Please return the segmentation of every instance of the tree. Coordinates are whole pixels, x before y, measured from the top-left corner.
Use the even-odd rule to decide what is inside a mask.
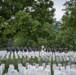
[[[28,12],[31,13],[31,14],[33,17],[34,18],[42,22],[48,21],[46,22],[51,22],[54,20],[52,18],[54,15],[55,8],[54,10],[53,6],[54,2],[53,4],[52,0],[3,0],[5,1],[1,0],[0,1],[0,15],[3,16],[7,21],[9,19],[17,13],[18,11],[23,10]]]
[[[9,21],[8,20],[8,25],[6,27],[4,34],[5,34],[7,38],[11,39],[11,38],[15,40],[16,38],[21,39],[19,38],[23,39],[22,38],[24,39],[25,37],[25,40],[31,41],[31,40],[36,43],[38,44],[38,38],[40,37],[45,38],[49,36],[50,35],[50,31],[46,28],[45,27],[41,29],[41,23],[38,21],[32,18],[32,16],[28,13],[24,11],[19,11],[17,14],[16,12],[15,19],[13,19]]]
[[[57,37],[56,38],[57,42],[59,43],[60,47],[67,47],[71,49],[73,48],[73,47],[76,43],[76,34],[75,36],[76,30],[75,32],[76,26],[76,20],[75,22],[76,18],[75,15],[76,17],[76,1],[74,0],[69,0],[71,1],[66,1],[64,5],[65,7],[65,13],[62,18],[61,23],[60,31],[59,32]]]
[[[5,27],[7,23],[6,23],[4,18],[1,16],[0,17],[0,47],[5,47],[7,41],[6,40],[4,33]]]
[[[54,14],[55,9],[53,8],[53,4],[54,4],[52,0],[1,0],[0,3],[0,14],[4,20],[4,23],[2,23],[4,27],[2,27],[3,29],[3,35],[1,31],[2,36],[4,36],[6,40],[6,41],[10,43],[10,39],[13,44],[13,42],[16,43],[18,39],[19,40],[22,41],[22,37],[24,39],[25,37],[25,40],[30,40],[32,42],[33,40],[33,42],[38,44],[38,42],[39,38],[45,40],[46,40],[45,43],[48,39],[46,39],[50,36],[52,31],[50,30],[53,30],[52,26]]]
[[[34,12],[32,12],[34,18],[39,21],[42,25],[46,22],[50,23],[50,25],[53,21],[54,13],[55,9],[53,7],[54,4],[52,0],[35,0],[35,3],[33,7]]]
[[[75,30],[76,28],[76,16],[75,18],[76,14],[76,1],[74,0],[69,0],[71,1],[67,1],[64,5],[66,6],[65,10],[65,14],[62,18],[63,25],[66,25],[63,27],[67,27],[66,28],[68,27],[71,28]]]

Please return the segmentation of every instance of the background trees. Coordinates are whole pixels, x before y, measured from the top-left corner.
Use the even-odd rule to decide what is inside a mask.
[[[61,43],[67,47],[72,48],[75,46],[76,46],[76,38],[75,40],[76,36],[75,32],[76,34],[75,28],[76,30],[76,20],[75,22],[76,18],[76,1],[74,0],[69,0],[71,1],[67,1],[64,5],[65,7],[64,11],[65,9],[65,13],[62,18],[61,25],[61,29],[58,35],[60,35],[56,37],[61,38],[62,38],[61,41],[62,39]]]
[[[53,2],[50,0],[37,0],[39,1],[33,0],[29,0],[31,1],[25,0],[1,0],[0,3],[0,14],[3,19],[1,19],[1,23],[0,25],[2,24],[1,34],[2,38],[1,36],[1,42],[3,39],[4,38],[6,42],[7,42],[5,46],[23,46],[30,45],[30,46],[34,45],[35,46],[41,44],[39,45],[43,44],[45,45],[45,43],[49,40],[46,38],[50,36],[50,32],[52,32],[50,28],[50,26],[53,30],[52,26],[54,13],[55,9],[53,7]],[[3,41],[2,43],[4,43]],[[40,42],[41,41],[43,42]]]
[[[65,7],[65,13],[62,18],[61,21],[59,21],[57,22],[54,17],[55,8],[54,10],[53,6],[54,4],[52,0],[0,0],[0,47],[15,46],[32,46],[34,47],[43,45],[53,47],[67,47],[71,49],[76,45],[76,30],[75,32],[76,24],[76,16],[75,18],[76,14],[76,1],[74,0],[67,1],[64,5]]]

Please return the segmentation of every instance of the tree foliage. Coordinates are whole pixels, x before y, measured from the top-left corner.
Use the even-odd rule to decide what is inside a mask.
[[[57,37],[57,40],[60,41],[59,43],[60,43],[60,45],[64,46],[64,47],[68,47],[72,49],[76,45],[76,38],[75,38],[76,37],[76,34],[75,34],[76,33],[75,29],[76,29],[76,21],[75,21],[76,20],[76,1],[74,0],[66,1],[64,5],[65,6],[65,13],[62,18],[62,16],[61,27]],[[61,40],[61,41],[60,41]]]
[[[67,47],[71,49],[76,45],[76,30],[75,32],[76,26],[76,1],[74,0],[66,1],[64,5],[65,7],[65,13],[62,18],[61,21],[57,21],[54,19],[54,15],[55,9],[53,7],[54,4],[52,0],[0,0],[0,47],[15,46],[31,46],[35,47],[43,45],[53,47]]]
[[[6,46],[16,46],[20,45],[18,46],[31,45],[31,47],[33,42],[34,46],[37,44],[37,45],[42,43],[38,42],[41,40],[42,40],[43,45],[45,43],[43,43],[44,41],[43,40],[49,41],[48,40],[47,38],[51,35],[50,31],[51,33],[53,28],[52,26],[54,14],[55,9],[53,7],[53,3],[54,5],[53,1],[49,0],[0,0],[0,17],[1,15],[0,20],[0,32],[1,38],[0,38],[2,43],[1,44],[3,43],[6,42]],[[4,42],[3,41],[4,39]]]

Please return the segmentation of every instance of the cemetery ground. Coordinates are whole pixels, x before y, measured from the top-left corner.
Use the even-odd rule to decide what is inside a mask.
[[[45,62],[47,65],[48,63],[49,62],[47,61],[43,61],[41,57],[40,61],[39,62],[37,57],[33,58],[31,55],[31,58],[26,57],[26,59],[23,55],[21,59],[19,55],[18,54],[18,59],[16,59],[14,52],[13,54],[13,59],[11,59],[11,53],[8,58],[10,59],[6,59],[6,63],[4,59],[0,61],[0,64],[5,63],[5,69],[3,73],[4,74],[8,72],[9,65],[12,64],[13,64],[16,70],[18,71],[18,63],[20,63],[24,66],[26,66],[26,64],[27,62],[33,65],[36,63],[40,63],[40,65]],[[50,62],[49,63],[49,64],[52,65],[53,61],[52,61]],[[50,75],[53,75],[53,73],[52,69],[51,69],[50,69],[52,74]],[[6,54],[5,57],[3,58],[6,58]],[[53,67],[49,66],[51,67],[51,68]],[[25,62],[24,63],[24,61],[25,61]]]
[[[48,53],[48,52],[43,52],[40,54],[39,58],[35,56],[34,57],[31,54],[30,57],[27,55],[26,56],[21,56],[18,53],[16,53],[17,54],[17,58],[16,56],[15,53],[12,52],[12,53],[9,52],[4,56],[4,58],[0,61],[0,65],[3,63],[5,64],[5,68],[3,72],[3,75],[6,74],[8,72],[8,69],[10,64],[13,64],[14,65],[14,67],[19,72],[19,70],[18,70],[18,65],[20,63],[22,64],[22,66],[26,67],[27,68],[26,66],[26,63],[32,64],[31,65],[39,64],[41,67],[42,63],[45,63],[47,65],[49,64],[50,65],[50,72],[52,73],[50,75],[54,75],[54,69],[53,69],[54,67],[52,66],[55,64],[58,66],[58,64],[61,64],[62,66],[67,66],[67,65],[76,64],[75,58],[74,60],[72,60],[73,58],[71,58],[71,61],[69,61],[69,59],[70,57],[73,57],[73,52],[72,52],[72,56],[70,52],[68,52],[68,54],[70,53],[70,55],[66,56],[65,56],[67,53],[63,53],[63,54],[66,54],[64,56],[60,52],[59,55],[56,55],[56,53],[53,53],[51,52],[52,56],[51,56],[51,59],[50,56],[48,54],[50,53],[50,52]],[[46,56],[44,60],[44,56]],[[7,58],[5,62],[5,58]],[[29,52],[29,53],[32,53],[32,52]],[[46,53],[47,55],[45,55],[45,53]],[[26,51],[25,53],[27,53]],[[8,54],[8,57],[7,57]],[[12,55],[12,54],[14,54]],[[46,58],[46,57],[48,57]],[[23,52],[22,52],[23,53]],[[10,53],[10,54],[9,53]],[[44,55],[43,55],[44,54]],[[75,54],[74,54],[75,55]],[[48,56],[47,55],[48,55]],[[48,59],[47,59],[48,58]]]

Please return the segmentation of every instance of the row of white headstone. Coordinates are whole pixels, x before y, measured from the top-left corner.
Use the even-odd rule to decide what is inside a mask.
[[[31,65],[28,63],[27,63],[26,67],[22,66],[22,64],[18,64],[18,71],[15,69],[13,64],[10,64],[8,70],[9,71],[5,74],[3,75],[44,75],[42,74],[47,75],[51,75],[51,66],[50,65],[46,65],[44,62],[41,67],[40,65],[39,67],[39,64]],[[72,66],[67,65],[66,67],[62,66],[62,64],[58,64],[58,66],[55,64],[53,64],[53,67],[54,75],[76,75],[76,66],[75,68],[76,65],[70,65]],[[0,69],[0,75],[4,74],[3,73],[4,68],[5,70],[5,65],[3,64],[1,64]]]
[[[53,67],[54,75],[76,75],[76,66],[75,68],[76,65],[72,64],[71,66],[69,65],[63,66],[60,64],[58,64],[58,66],[55,64],[53,64]]]
[[[10,64],[8,70],[8,72],[3,75],[44,75],[42,74],[47,75],[51,75],[51,69],[50,65],[46,65],[46,66],[45,68],[45,64],[44,62],[42,66],[39,66],[39,64],[31,65],[28,63],[27,62],[27,67],[22,66],[22,64],[18,64],[18,71],[15,69],[13,64]]]
[[[39,64],[36,64],[32,66],[33,65],[27,64],[27,68],[23,66],[21,65],[23,64],[18,64],[18,69],[20,74],[23,75],[50,75],[51,73],[51,69],[50,65],[46,65],[46,68],[44,63],[42,66],[39,66]],[[45,68],[44,69],[44,67],[45,67]]]
[[[51,65],[48,64],[47,66],[44,62],[41,67],[40,65],[39,67],[39,64],[31,65],[28,63],[26,63],[26,67],[22,66],[21,62],[19,65],[18,63],[18,71],[15,69],[13,64],[10,64],[8,70],[9,71],[5,74],[3,75],[44,75],[42,74],[47,75],[51,75]],[[76,75],[76,65],[72,64],[71,66],[67,65],[66,66],[62,66],[62,64],[57,64],[59,65],[53,64],[53,67],[54,75]],[[0,67],[0,75],[2,75],[5,68],[5,64],[1,64]]]
[[[47,60],[47,58],[49,62],[50,61],[53,59],[53,61],[61,61],[61,62],[65,61],[63,62],[70,61],[76,62],[76,52],[70,52],[66,53],[62,52],[63,53],[55,52],[56,53],[42,51],[40,52],[36,51],[34,52],[18,52],[19,57],[22,58],[23,55],[26,59],[26,57],[30,58],[33,57],[33,58],[37,57],[38,59],[42,58],[42,60]]]
[[[40,58],[42,58],[42,60],[48,60],[48,61],[51,61],[53,59],[53,61],[60,61],[63,62],[63,61],[66,62],[66,61],[73,61],[73,62],[76,62],[76,52],[68,52],[68,53],[62,52],[63,53],[55,52],[55,53],[52,53],[52,52],[45,52],[45,51],[41,51],[41,52],[36,51],[34,52],[32,51],[32,52],[28,52],[28,51],[27,52],[21,52],[20,50],[18,53],[15,52],[13,53],[14,52],[10,53],[10,52],[7,53],[6,51],[0,51],[0,59],[3,59],[5,56],[6,55],[6,59],[9,59],[9,56],[10,58],[13,59],[14,56],[15,54],[15,59],[18,59],[20,57],[20,58],[24,57],[24,58],[28,57],[28,60],[32,57],[33,58],[37,57],[40,60]],[[10,56],[11,56],[11,57]]]

